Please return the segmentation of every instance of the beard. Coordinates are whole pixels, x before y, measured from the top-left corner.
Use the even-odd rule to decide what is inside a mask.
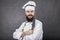
[[[28,22],[32,22],[34,20],[34,16],[33,15],[30,15],[26,16],[26,18]],[[30,19],[29,16],[32,16]]]

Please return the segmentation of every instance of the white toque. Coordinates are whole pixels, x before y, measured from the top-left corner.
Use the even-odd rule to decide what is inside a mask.
[[[30,1],[26,3],[22,8],[22,9],[29,10],[27,9],[35,10],[36,4],[34,1]]]

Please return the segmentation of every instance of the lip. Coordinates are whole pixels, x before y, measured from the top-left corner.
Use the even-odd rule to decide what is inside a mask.
[[[27,16],[31,16],[33,15],[29,15]]]

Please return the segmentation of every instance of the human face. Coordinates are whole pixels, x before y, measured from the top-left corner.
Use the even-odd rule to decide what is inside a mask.
[[[32,19],[35,15],[35,10],[30,10],[32,9],[28,10],[25,10],[26,17],[28,17],[28,19]]]

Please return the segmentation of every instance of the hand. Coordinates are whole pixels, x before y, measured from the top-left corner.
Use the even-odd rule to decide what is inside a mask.
[[[29,35],[33,33],[33,30],[29,30],[27,33],[27,35]]]
[[[23,36],[29,35],[33,33],[33,30],[29,30],[25,32],[22,32],[22,36],[25,37]]]

